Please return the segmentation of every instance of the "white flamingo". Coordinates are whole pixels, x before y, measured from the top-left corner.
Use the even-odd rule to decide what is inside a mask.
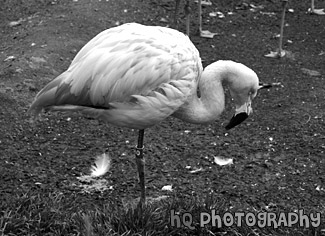
[[[117,126],[139,129],[138,145],[136,149],[136,160],[139,176],[141,191],[141,203],[145,202],[143,143],[144,130],[160,122],[170,115],[191,123],[207,123],[216,120],[224,109],[225,101],[222,83],[228,84],[236,109],[235,114],[226,128],[229,129],[241,123],[252,112],[251,103],[259,88],[271,86],[264,84],[260,84],[256,73],[245,65],[231,61],[216,61],[202,70],[201,60],[198,51],[187,36],[173,29],[155,26],[145,26],[134,23],[130,23],[103,31],[86,44],[75,57],[68,69],[48,84],[38,93],[29,110],[36,117],[42,110],[77,111]]]

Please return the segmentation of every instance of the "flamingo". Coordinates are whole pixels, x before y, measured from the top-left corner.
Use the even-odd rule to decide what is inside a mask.
[[[266,55],[264,56],[268,57],[275,58],[280,58],[286,56],[290,56],[290,52],[283,50],[283,43],[284,27],[286,10],[288,3],[289,0],[282,0],[282,10],[280,26],[280,27],[279,46],[277,50],[278,51],[273,51]],[[310,14],[325,15],[325,13],[324,9],[315,9],[314,4],[314,0],[311,0],[311,8],[308,9],[308,12],[312,13]]]
[[[222,60],[212,63],[203,70],[199,52],[186,35],[174,29],[156,26],[146,26],[135,23],[129,23],[120,26],[108,29],[100,33],[91,40],[78,52],[68,69],[49,83],[37,94],[28,111],[34,121],[42,110],[61,111],[77,111],[94,118],[99,119],[116,126],[125,127],[139,130],[138,141],[136,148],[136,161],[141,191],[140,202],[145,203],[145,190],[143,144],[144,130],[157,124],[169,116],[178,118],[186,122],[199,124],[213,122],[218,118],[224,109],[225,101],[222,83],[227,83],[236,107],[235,114],[225,129],[230,129],[241,123],[252,113],[251,102],[257,94],[258,89],[273,86],[269,84],[260,84],[257,74],[253,70],[242,64],[231,61]]]
[[[280,30],[279,45],[279,49],[278,47],[277,51],[273,51],[266,55],[265,55],[266,57],[279,58],[283,57],[286,55],[287,51],[283,50],[283,35],[284,29],[285,17],[287,5],[289,0],[282,0],[282,10],[280,26]]]
[[[198,0],[198,26],[199,24],[198,31],[200,36],[203,37],[209,38],[213,38],[216,33],[211,33],[210,31],[206,30],[202,30],[202,0]],[[185,13],[186,17],[186,35],[190,36],[190,11],[191,13],[190,4],[190,0],[186,0],[184,8]],[[182,0],[176,0],[176,3],[174,17],[174,24],[176,27],[177,29],[178,25],[177,20],[179,9],[180,1]],[[209,1],[204,1],[205,4],[210,4],[212,3],[208,0]]]
[[[186,35],[190,36],[190,0],[186,0],[184,8],[185,13],[186,17]],[[177,29],[178,23],[177,19],[178,15],[180,2],[182,0],[176,0],[175,4],[176,2],[174,17],[174,24],[176,27]]]
[[[320,15],[325,15],[325,13],[324,9],[315,9],[315,7],[314,0],[311,0],[311,7],[312,8],[308,9],[310,13]]]

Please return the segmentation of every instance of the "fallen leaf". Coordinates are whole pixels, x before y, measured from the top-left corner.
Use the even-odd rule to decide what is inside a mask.
[[[216,35],[218,34],[216,33],[211,33],[211,32],[207,30],[203,30],[200,32],[200,36],[204,38],[212,38]]]
[[[203,168],[201,167],[190,171],[189,173],[191,173],[191,174],[199,172],[203,170]]]
[[[212,4],[213,3],[209,0],[202,0],[201,3],[202,6],[211,6]],[[195,3],[198,3],[198,0],[196,0]]]
[[[259,5],[257,6],[253,4],[249,4],[251,8],[258,9],[262,9],[265,7],[263,5]]]
[[[218,16],[220,18],[224,18],[225,16],[222,12],[218,11],[219,12],[213,12],[209,13],[210,18],[211,17],[215,17]]]
[[[167,22],[169,21],[165,18],[163,16],[160,20],[160,22],[168,23]]]
[[[173,185],[165,185],[167,186],[163,186],[161,190],[164,191],[173,191],[172,186]]]
[[[9,56],[5,59],[3,60],[6,61],[11,61],[16,59],[16,57],[14,56]]]
[[[214,162],[219,165],[222,166],[226,165],[230,165],[233,164],[233,159],[231,158],[224,158],[216,156],[214,156]]]
[[[260,14],[270,16],[268,17],[274,16],[277,14],[274,12],[266,12],[260,11]]]
[[[317,71],[308,69],[306,68],[301,68],[301,69],[303,73],[308,75],[311,76],[321,76],[321,73]]]
[[[10,28],[11,27],[14,27],[20,25],[23,20],[24,19],[20,19],[17,21],[13,21],[9,23]]]

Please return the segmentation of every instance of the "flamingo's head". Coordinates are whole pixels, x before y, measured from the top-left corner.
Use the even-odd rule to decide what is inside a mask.
[[[252,100],[256,97],[258,89],[265,88],[270,85],[259,83],[258,77],[254,71],[247,67],[241,64],[237,64],[238,68],[230,75],[229,86],[230,92],[233,100],[235,104],[235,113],[228,124],[225,128],[228,130],[238,125],[244,121],[253,112],[252,105]]]

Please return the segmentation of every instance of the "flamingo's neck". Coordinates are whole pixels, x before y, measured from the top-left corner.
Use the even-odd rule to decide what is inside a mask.
[[[205,68],[200,79],[198,84],[198,88],[199,94],[194,92],[188,101],[175,113],[172,115],[178,118],[190,123],[208,123],[214,121],[219,118],[220,114],[223,112],[225,105],[225,99],[224,90],[222,85],[224,82],[232,84],[232,73],[231,66],[229,66],[229,61],[218,61],[211,64]]]

